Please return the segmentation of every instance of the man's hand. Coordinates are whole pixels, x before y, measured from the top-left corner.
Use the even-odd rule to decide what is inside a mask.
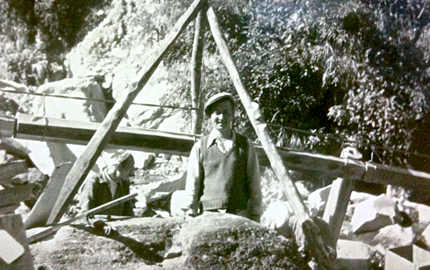
[[[110,226],[112,225],[107,224],[105,221],[101,220],[95,220],[93,223],[93,227],[98,231],[103,233],[104,235],[109,236],[115,232],[115,229]]]

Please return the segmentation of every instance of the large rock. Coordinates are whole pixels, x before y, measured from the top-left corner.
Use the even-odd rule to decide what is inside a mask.
[[[309,207],[319,214],[322,214],[324,210],[327,203],[328,199],[331,189],[331,185],[329,185],[322,188],[316,190],[309,195],[308,198]]]
[[[58,81],[45,84],[39,87],[36,92],[40,94],[53,95],[61,95],[71,97],[70,99],[44,96],[37,96],[33,102],[33,114],[37,116],[43,116],[71,120],[97,122],[102,122],[107,113],[107,108],[105,103],[97,101],[74,99],[72,97],[92,99],[105,99],[104,95],[100,86],[93,77],[87,77],[85,78],[75,78]]]
[[[297,247],[293,242],[286,239],[250,220],[240,217],[227,214],[209,214],[186,220],[182,218],[140,218],[111,222],[117,232],[107,238],[81,224],[66,226],[60,229],[55,236],[30,246],[35,266],[43,266],[49,269],[63,269],[65,265],[69,269],[218,269],[243,269],[246,265],[250,269],[310,269],[299,253]]]
[[[372,256],[374,252],[371,246],[361,242],[339,239],[337,243],[337,261],[339,269],[362,270],[366,270],[370,269],[371,261]]]
[[[294,216],[294,212],[288,202],[281,201],[277,200],[272,202],[268,205],[267,209],[261,217],[261,224],[266,227],[275,230],[280,234],[286,237],[292,237],[294,232],[294,227],[293,229],[294,224],[292,224],[293,220],[290,218]]]
[[[183,5],[183,9],[178,8],[166,14],[163,10],[169,9],[163,1],[146,0],[142,1],[124,0],[113,0],[105,12],[106,16],[102,22],[83,39],[67,56],[70,70],[74,77],[82,77],[90,74],[104,77],[106,89],[112,87],[112,95],[117,100],[129,87],[150,56],[151,49],[159,45],[159,41],[173,26],[178,18],[186,9],[188,5]],[[184,91],[177,87],[176,71],[186,79],[188,67],[170,63],[168,67],[161,63],[141,92],[134,101],[135,103],[176,105],[189,106],[190,101],[184,105],[180,103],[178,91]],[[190,112],[180,110],[148,106],[132,105],[127,112],[127,121],[123,121],[122,124],[137,127],[147,128],[178,132],[189,132],[191,127],[188,117]],[[164,17],[162,27],[156,19]],[[165,18],[165,16],[171,17],[171,19]]]
[[[360,203],[356,205],[351,221],[352,228],[354,233],[357,233],[371,231],[375,231],[380,229],[386,226],[393,224],[393,219],[396,214],[395,211],[395,204],[392,199],[387,197],[383,194],[378,197],[373,199],[369,199]]]
[[[385,248],[390,248],[409,245],[413,244],[416,235],[415,234],[412,227],[403,227],[397,224],[393,224],[395,225],[390,225],[383,228],[379,230],[378,234],[376,234],[373,241],[373,245],[375,246],[379,245]]]
[[[49,177],[36,168],[29,168],[27,173],[19,174],[13,177],[12,182],[14,185],[29,184],[33,184],[32,198],[24,202],[30,208],[32,208],[43,191],[49,179]]]

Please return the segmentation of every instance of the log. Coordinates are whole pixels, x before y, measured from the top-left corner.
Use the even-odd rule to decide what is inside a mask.
[[[298,221],[303,227],[303,231],[315,258],[319,266],[329,268],[332,263],[332,255],[325,245],[318,229],[309,215],[307,209],[302,200],[288,172],[283,163],[282,159],[270,137],[265,123],[257,104],[252,101],[241,79],[240,75],[229,51],[227,44],[224,39],[216,16],[211,6],[207,12],[207,16],[209,25],[222,58],[244,107],[270,162],[272,168],[281,184],[283,191],[287,196],[290,204]],[[296,239],[300,244],[304,244],[300,236],[296,235]]]
[[[10,205],[19,205],[20,203],[29,199],[32,197],[32,192],[34,185],[32,184],[23,184],[25,185],[21,185],[14,187],[8,188],[0,190],[0,207],[2,207]]]
[[[69,143],[82,145],[86,145],[100,127],[100,123],[75,121],[48,117],[43,118],[25,114],[17,114],[17,129],[15,137],[21,139],[41,140],[45,141],[61,143]],[[108,147],[134,150],[139,150],[147,152],[160,152],[177,155],[188,156],[191,149],[194,143],[193,136],[178,133],[168,132],[138,128],[124,127],[118,127],[114,134],[112,134],[109,142]]]
[[[3,185],[7,186],[11,185],[11,181],[14,176],[19,174],[28,172],[28,166],[26,161],[24,160],[15,160],[17,161],[13,161],[6,163],[1,163],[0,166],[0,184]]]
[[[15,125],[15,118],[12,116],[0,115],[0,138],[12,137],[14,133]]]
[[[201,81],[201,72],[203,51],[204,41],[204,32],[205,28],[206,14],[205,10],[201,10],[198,14],[195,23],[195,28],[193,46],[192,56],[191,63],[191,103],[193,108],[200,108],[200,110],[193,110],[191,120],[192,118],[192,134],[200,134],[201,132],[203,120],[203,114],[201,98],[201,91],[200,87]]]
[[[23,227],[22,219],[21,215],[15,214],[10,214],[6,215],[0,215],[0,233],[1,231],[0,242],[8,246],[0,245],[0,257],[8,257],[13,261],[9,264],[4,260],[0,258],[0,269],[9,270],[34,269],[32,257],[28,245],[28,241],[26,237],[25,231]],[[18,256],[20,256],[14,260],[12,258]],[[8,251],[7,253],[2,255],[2,253]],[[11,258],[10,256],[14,256]]]
[[[307,172],[315,172],[332,177],[359,179],[365,174],[363,181],[374,183],[387,184],[408,187],[419,185],[430,185],[430,174],[410,169],[398,168],[375,163],[344,159],[338,157],[297,151],[277,147],[278,151],[289,170]],[[17,123],[16,138],[32,140],[41,140],[49,142],[56,142],[86,145],[100,126],[100,123],[84,122],[52,118],[36,118],[31,115],[17,113]],[[184,156],[188,156],[195,141],[200,136],[181,133],[176,133],[125,127],[118,127],[108,144],[109,148],[117,148],[151,152],[156,152]],[[261,146],[255,144],[260,164],[266,166],[270,165],[266,154]],[[0,164],[0,171],[2,166],[11,166]],[[4,175],[0,173],[0,180]],[[23,165],[26,161],[21,161]]]
[[[59,165],[55,168],[42,194],[41,194],[24,222],[25,229],[46,225],[51,212],[58,198],[58,195],[64,183],[66,177],[72,167],[72,162],[67,162]]]
[[[355,179],[346,179],[338,178],[337,180],[333,181],[323,216],[323,220],[327,222],[329,226],[330,231],[333,236],[333,246],[336,246],[339,235],[343,224],[347,209],[350,199],[351,194],[353,190]]]
[[[128,201],[134,199],[139,194],[133,193],[111,201],[97,207],[84,212],[83,213],[72,218],[66,221],[56,224],[52,224],[52,226],[44,228],[40,230],[33,234],[29,230],[27,236],[29,243],[33,243],[57,231],[62,227],[68,225],[77,220],[84,218],[89,215],[93,215],[116,206],[120,204]]]
[[[181,17],[170,32],[162,42],[159,47],[154,48],[147,62],[134,80],[128,85],[128,89],[123,90],[124,95],[117,101],[91,139],[82,155],[76,161],[67,177],[64,185],[59,195],[59,199],[55,205],[48,221],[50,223],[58,221],[64,213],[86,177],[88,173],[108,143],[129,107],[135,98],[148,81],[160,63],[170,47],[189,23],[197,14],[201,8],[206,2],[206,0],[195,0],[188,9]]]

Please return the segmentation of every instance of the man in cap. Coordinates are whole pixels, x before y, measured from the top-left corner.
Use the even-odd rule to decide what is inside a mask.
[[[255,149],[251,141],[242,135],[235,132],[232,128],[235,102],[231,94],[223,92],[212,96],[206,103],[204,107],[205,115],[210,118],[211,132],[195,143],[191,151],[187,170],[186,191],[188,199],[188,214],[192,216],[197,215],[202,211],[223,212],[244,216],[258,222],[261,215],[261,203],[262,199],[258,160]]]
[[[134,170],[134,158],[129,152],[119,151],[112,155],[106,167],[99,173],[88,179],[83,185],[80,200],[80,207],[82,212],[87,211],[94,208],[126,195],[130,194],[130,185],[129,178]],[[128,201],[118,205],[97,214],[105,215],[133,216],[133,201]],[[104,222],[94,220],[90,215],[87,219],[90,224],[95,226],[96,228],[105,226]]]

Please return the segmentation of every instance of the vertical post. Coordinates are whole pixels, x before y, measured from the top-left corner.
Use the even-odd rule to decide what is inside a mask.
[[[222,34],[217,18],[211,6],[207,12],[207,16],[211,30],[223,61],[229,73],[238,94],[256,132],[269,159],[271,165],[284,191],[288,198],[298,222],[302,229],[306,239],[319,267],[330,269],[333,262],[333,253],[324,242],[320,230],[309,215],[306,207],[302,201],[298,192],[288,173],[278,152],[275,145],[271,140],[267,131],[267,127],[257,104],[253,102],[245,87]],[[295,236],[299,243],[303,245],[304,241],[303,236],[295,234]]]
[[[204,41],[205,19],[206,15],[204,8],[198,14],[195,21],[195,28],[193,46],[192,56],[191,63],[191,103],[193,108],[197,108],[201,109],[202,106],[201,101],[201,91],[200,87],[201,81],[201,75],[202,61]],[[195,110],[191,110],[191,116],[193,125],[191,130],[192,134],[199,134],[201,133],[203,117],[202,110],[197,110],[193,109]]]
[[[354,185],[355,181],[352,179],[346,179],[338,178],[337,180],[333,181],[327,203],[323,216],[323,220],[327,222],[331,231],[333,236],[334,245],[335,247],[340,233],[345,216],[350,198]]]

